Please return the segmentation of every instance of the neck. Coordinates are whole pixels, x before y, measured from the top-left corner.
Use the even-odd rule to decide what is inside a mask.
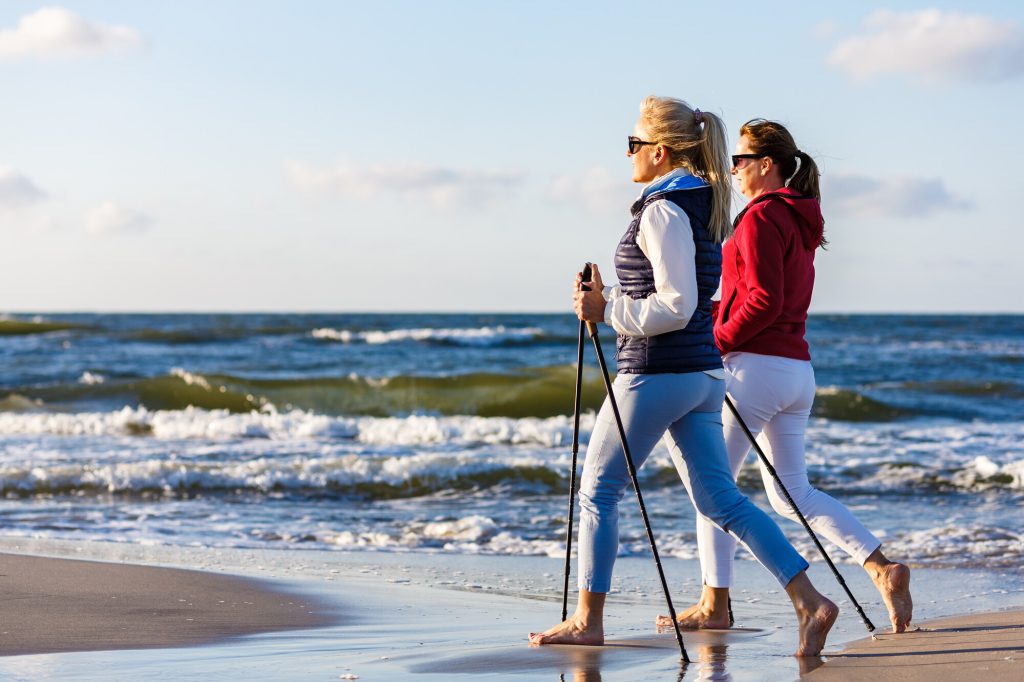
[[[776,191],[785,187],[785,183],[769,183],[756,189],[751,196],[747,197],[751,200],[755,199],[763,194]]]

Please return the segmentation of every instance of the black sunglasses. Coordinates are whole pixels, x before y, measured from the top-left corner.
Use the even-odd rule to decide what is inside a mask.
[[[732,167],[734,168],[738,166],[741,159],[756,159],[765,158],[766,155],[758,154],[738,154],[731,156]]]
[[[630,154],[636,154],[644,145],[656,145],[656,142],[645,141],[635,136],[628,136],[628,148]]]

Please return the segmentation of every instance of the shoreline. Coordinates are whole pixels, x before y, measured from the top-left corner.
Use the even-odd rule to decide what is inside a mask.
[[[293,628],[227,633],[216,639],[164,642],[173,649],[129,649],[119,633],[108,633],[110,646],[74,652],[0,657],[0,677],[18,679],[56,678],[71,674],[80,679],[144,678],[171,666],[177,673],[256,680],[308,678],[378,680],[413,679],[431,682],[466,674],[509,681],[564,678],[586,682],[640,679],[676,681],[680,673],[678,648],[671,633],[655,633],[652,620],[665,606],[649,557],[620,557],[606,621],[607,643],[604,647],[527,646],[526,632],[555,623],[561,600],[561,559],[549,557],[483,556],[436,554],[155,546],[0,538],[0,560],[13,555],[46,565],[59,562],[86,564],[64,558],[72,555],[116,564],[98,564],[141,575],[157,570],[161,580],[172,574],[188,582],[220,579],[271,592],[272,610],[289,601],[308,606],[341,605],[329,623],[292,623]],[[878,672],[888,659],[902,662],[901,681],[928,670],[929,681],[958,674],[965,662],[957,653],[941,660],[917,659],[935,651],[932,637],[952,637],[949,629],[973,619],[1009,618],[1024,622],[1024,577],[1017,573],[917,569],[915,626],[929,622],[927,631],[863,641],[864,628],[850,605],[845,603],[822,658],[802,661],[790,655],[796,643],[792,609],[778,585],[753,561],[738,561],[734,605],[738,626],[730,631],[683,632],[691,660],[684,679],[794,680],[810,673],[812,680],[855,680]],[[677,609],[699,594],[699,576],[693,561],[664,557]],[[996,648],[1003,658],[1015,656],[1017,640],[989,645],[988,641],[1024,633],[1023,627],[966,632],[973,649]],[[843,566],[847,581],[882,631],[882,608],[865,577]],[[193,631],[192,621],[182,628],[179,596],[170,595],[165,616],[178,630]],[[813,582],[833,594],[837,589],[823,565],[813,564]],[[1019,676],[1024,665],[1024,640],[1021,657],[991,661]],[[50,627],[67,626],[63,613],[50,612]],[[165,626],[140,612],[142,624]],[[931,623],[949,621],[939,633]],[[62,589],[74,592],[84,586],[73,584]]]

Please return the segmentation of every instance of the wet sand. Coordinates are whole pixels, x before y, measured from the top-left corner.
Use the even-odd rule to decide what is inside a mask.
[[[920,629],[899,635],[883,634],[876,641],[868,638],[850,644],[841,653],[828,656],[824,664],[803,677],[816,682],[881,679],[891,682],[935,682],[941,680],[983,679],[987,682],[1018,681],[1024,679],[1024,610],[974,614],[941,619],[924,624]]]
[[[244,635],[291,629],[321,627],[336,620],[328,610],[310,599],[278,591],[258,581],[196,571],[40,557],[0,554],[0,655],[172,647],[206,644]]]

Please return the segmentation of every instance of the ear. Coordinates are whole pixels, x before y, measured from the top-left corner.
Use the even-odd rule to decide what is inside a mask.
[[[774,161],[769,157],[764,157],[760,160],[761,162],[760,167],[761,175],[765,176],[770,174],[774,165]]]

